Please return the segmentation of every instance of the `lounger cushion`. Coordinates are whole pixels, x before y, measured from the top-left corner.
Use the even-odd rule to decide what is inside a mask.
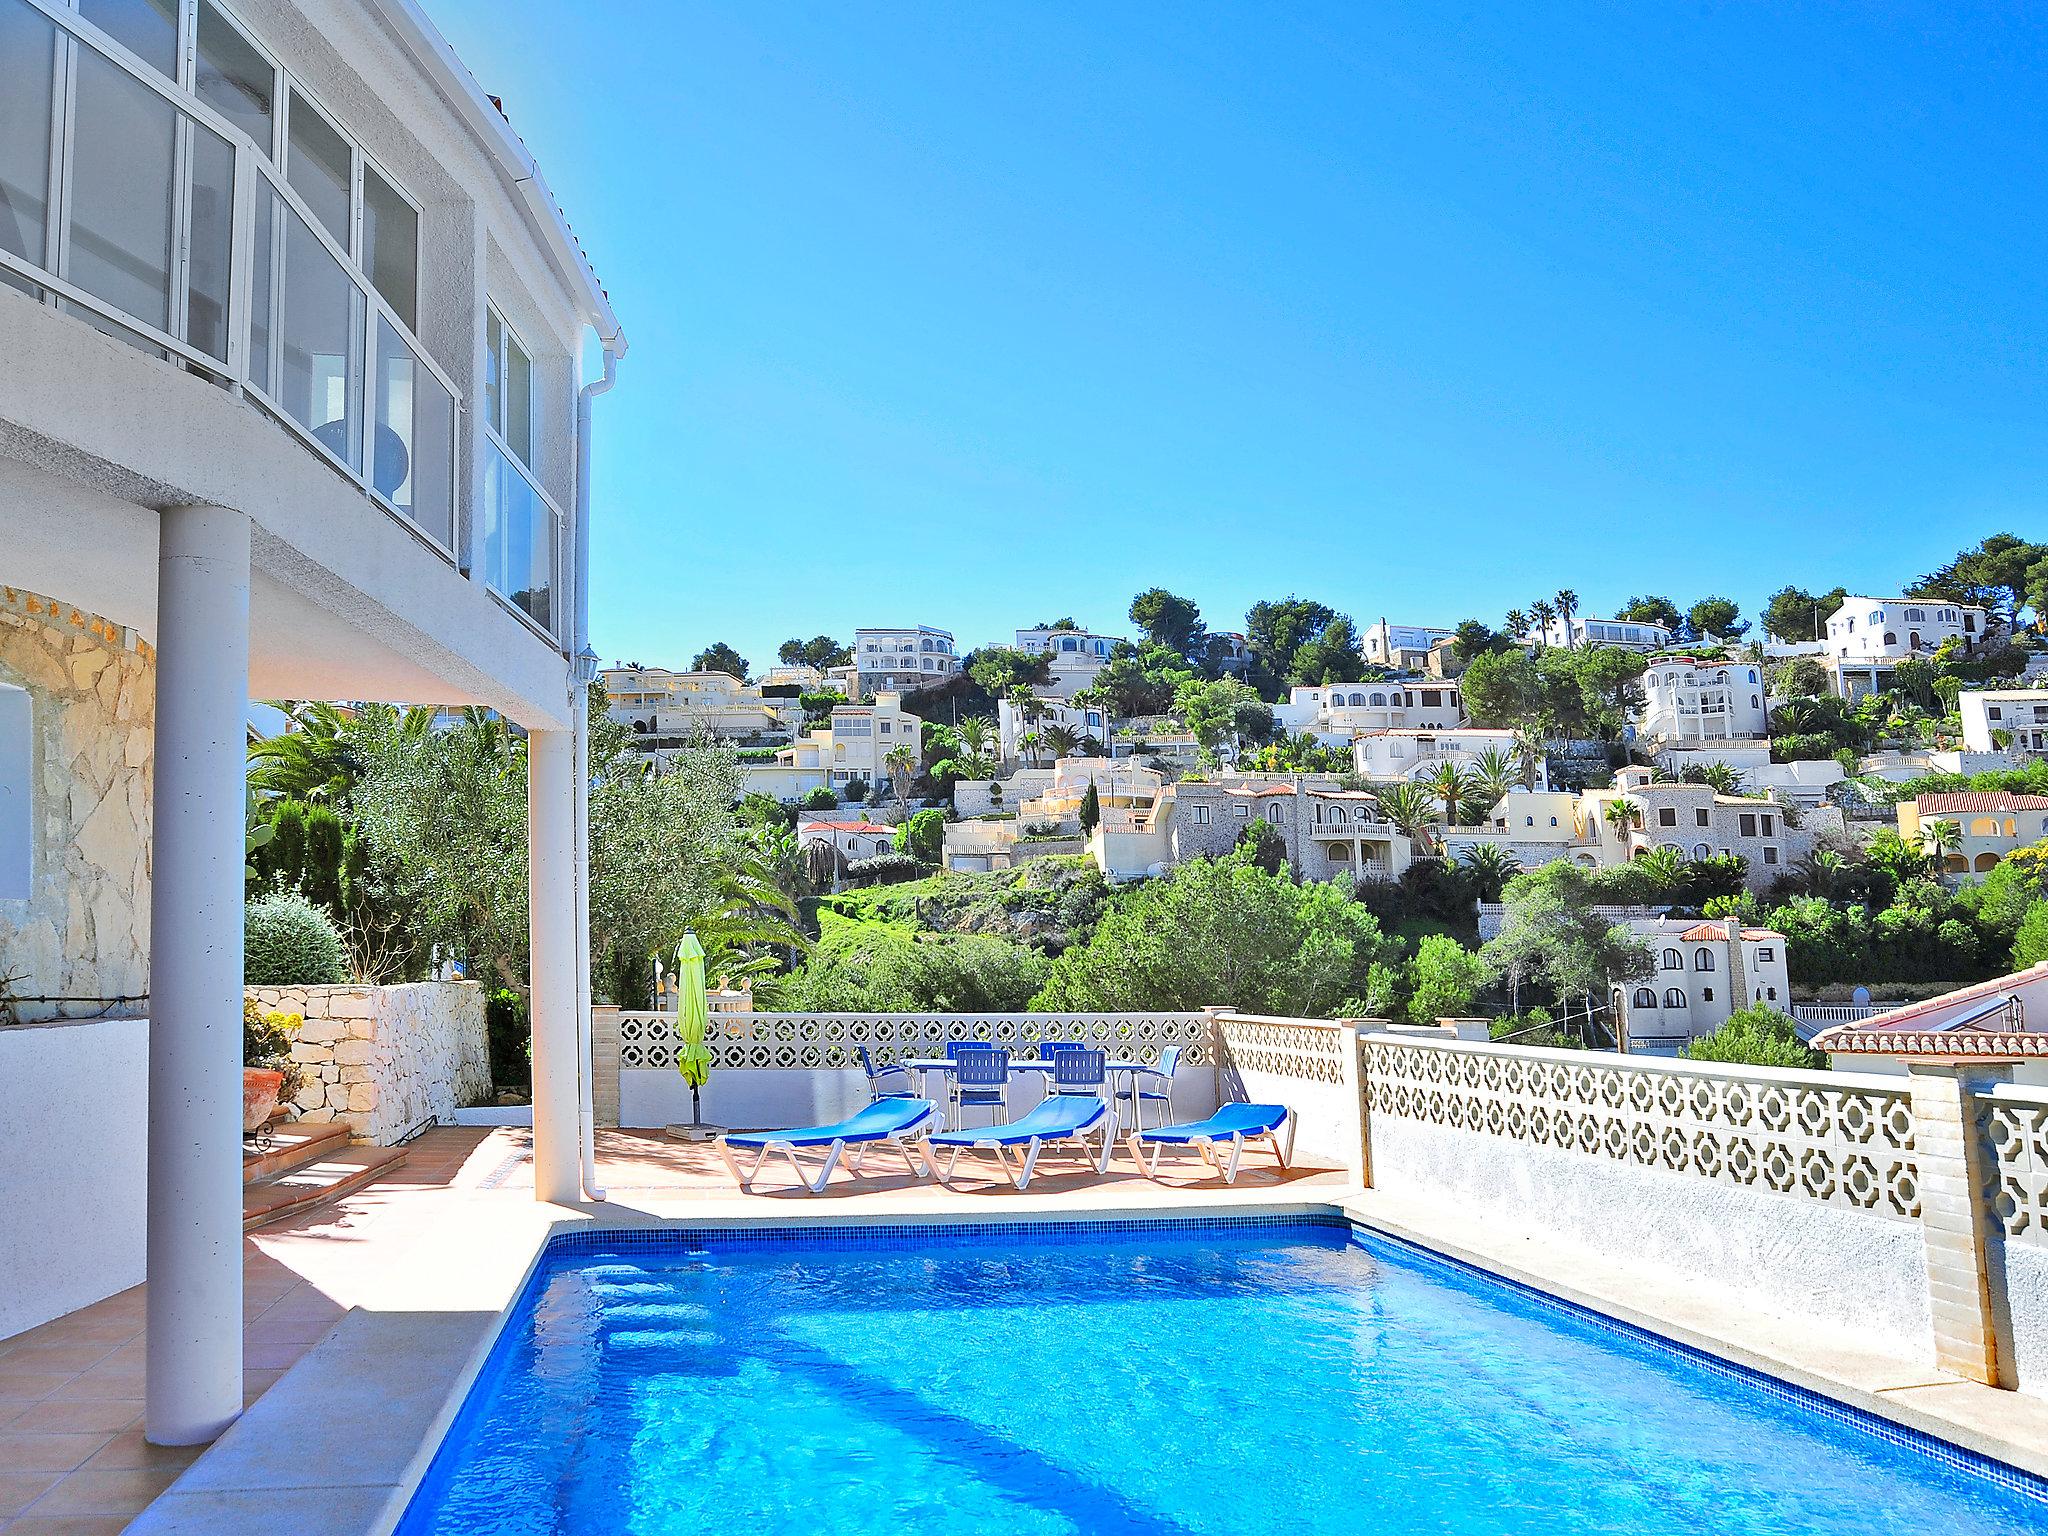
[[[1086,1095],[1056,1095],[1045,1099],[1020,1119],[1009,1124],[936,1132],[929,1140],[935,1146],[1024,1145],[1035,1139],[1059,1139],[1095,1129],[1107,1114],[1107,1106],[1101,1099]]]
[[[729,1146],[756,1148],[781,1145],[804,1147],[829,1145],[835,1141],[856,1144],[880,1141],[903,1133],[930,1116],[936,1108],[932,1100],[912,1098],[889,1098],[873,1103],[849,1119],[833,1124],[782,1130],[727,1134],[726,1141]]]
[[[1283,1105],[1239,1103],[1224,1106],[1206,1120],[1178,1125],[1149,1128],[1137,1133],[1143,1140],[1174,1144],[1186,1144],[1206,1139],[1215,1140],[1238,1136],[1257,1136],[1277,1131],[1286,1121],[1288,1110]]]

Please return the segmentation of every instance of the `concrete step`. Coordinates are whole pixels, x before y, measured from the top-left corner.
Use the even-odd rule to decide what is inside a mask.
[[[269,1146],[261,1151],[244,1151],[244,1187],[273,1178],[298,1166],[347,1146],[351,1129],[346,1121],[334,1121],[323,1124],[282,1123],[273,1127]]]
[[[404,1164],[406,1155],[402,1148],[351,1146],[340,1148],[244,1189],[244,1226],[247,1230],[302,1211],[321,1202],[350,1194]]]

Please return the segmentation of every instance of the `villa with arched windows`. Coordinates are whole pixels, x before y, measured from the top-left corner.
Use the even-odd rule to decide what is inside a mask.
[[[1713,1032],[1736,1010],[1762,1004],[1790,1013],[1791,994],[1784,936],[1770,929],[1742,927],[1736,919],[1708,920],[1642,917],[1629,920],[1628,926],[1650,949],[1651,969],[1614,987],[1610,1002],[1629,1051],[1655,1055],[1677,1055],[1687,1042]]]

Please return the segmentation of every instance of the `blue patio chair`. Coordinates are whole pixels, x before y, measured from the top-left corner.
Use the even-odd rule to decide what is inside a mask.
[[[1052,1058],[1053,1065],[1050,1092],[1054,1095],[1089,1095],[1099,1099],[1105,1098],[1107,1054],[1104,1050],[1075,1046],[1060,1048]]]
[[[1137,1068],[1128,1074],[1127,1084],[1116,1089],[1115,1098],[1120,1103],[1131,1102],[1131,1128],[1142,1131],[1145,1122],[1144,1111],[1147,1104],[1157,1105],[1160,1111],[1157,1123],[1163,1124],[1172,1121],[1171,1097],[1173,1081],[1183,1049],[1180,1045],[1170,1045],[1163,1050],[1157,1068]]]
[[[952,1095],[955,1125],[959,1124],[966,1108],[986,1108],[997,1112],[998,1119],[1007,1114],[1009,1075],[1009,1053],[1006,1048],[976,1044],[965,1044],[953,1054]]]
[[[901,1152],[912,1174],[921,1179],[928,1170],[911,1155],[911,1145],[937,1127],[940,1118],[934,1102],[924,1099],[904,1098],[876,1101],[846,1120],[824,1125],[776,1131],[728,1133],[718,1139],[717,1149],[740,1187],[750,1189],[770,1154],[779,1151],[786,1155],[798,1178],[811,1193],[823,1192],[840,1157],[852,1147],[855,1172],[870,1145],[889,1144]],[[823,1148],[826,1154],[815,1178],[806,1170],[796,1153]],[[735,1150],[755,1152],[752,1168],[743,1173],[734,1154]]]
[[[900,1064],[877,1065],[869,1049],[864,1045],[856,1045],[855,1053],[867,1080],[872,1102],[879,1102],[886,1099],[906,1099],[918,1096],[911,1086],[911,1075],[908,1069]]]
[[[1147,1178],[1156,1178],[1160,1159],[1167,1147],[1194,1147],[1204,1161],[1216,1167],[1226,1183],[1234,1183],[1245,1141],[1259,1139],[1268,1143],[1282,1169],[1288,1168],[1293,1148],[1295,1121],[1292,1111],[1278,1104],[1225,1104],[1206,1120],[1182,1125],[1170,1125],[1134,1130],[1127,1138],[1127,1146]],[[1216,1166],[1215,1148],[1226,1142],[1230,1148],[1226,1165]],[[1145,1155],[1147,1146],[1153,1149],[1149,1163]]]
[[[1046,1099],[1013,1123],[938,1132],[919,1148],[933,1176],[948,1184],[961,1152],[971,1148],[991,1150],[1013,1184],[1020,1190],[1028,1188],[1041,1148],[1053,1142],[1072,1142],[1085,1154],[1097,1173],[1106,1172],[1114,1139],[1114,1123],[1107,1104],[1099,1096],[1059,1094]],[[934,1146],[946,1148],[950,1154],[942,1171],[932,1150]],[[1100,1135],[1100,1152],[1089,1152],[1088,1137]],[[1022,1148],[1021,1161],[1013,1166],[1012,1151]]]

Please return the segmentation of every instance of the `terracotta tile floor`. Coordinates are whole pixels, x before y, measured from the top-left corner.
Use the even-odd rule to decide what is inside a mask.
[[[114,1536],[205,1448],[163,1449],[142,1441],[144,1287],[139,1286],[0,1343],[0,1536]],[[248,1234],[244,1241],[245,1405],[261,1395],[354,1305],[369,1277],[410,1245],[450,1199],[531,1199],[530,1131],[436,1128],[409,1144],[406,1164],[364,1189]],[[968,1208],[1017,1197],[986,1164],[971,1176],[967,1158],[960,1165],[961,1189],[951,1192],[878,1161],[863,1178],[839,1172],[825,1197],[808,1197],[773,1174],[760,1197],[740,1197],[711,1146],[672,1142],[658,1131],[604,1131],[597,1143],[599,1182],[626,1207],[715,1200],[724,1212],[794,1203],[827,1210],[881,1194]],[[1050,1196],[1081,1207],[1158,1194],[1121,1155],[1103,1180],[1068,1159],[1042,1165],[1027,1198]],[[1258,1153],[1248,1153],[1236,1188],[1253,1190],[1300,1184],[1311,1198],[1344,1184],[1342,1173],[1306,1168],[1281,1173]]]

